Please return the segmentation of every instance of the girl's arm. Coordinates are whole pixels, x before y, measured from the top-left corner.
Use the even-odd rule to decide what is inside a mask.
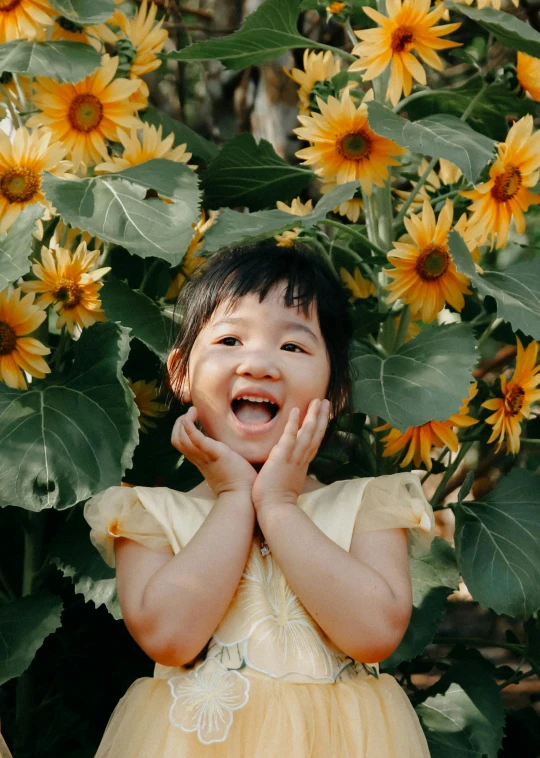
[[[186,546],[175,557],[155,552],[129,539],[119,537],[115,542],[118,593],[123,616],[128,630],[139,646],[156,662],[169,666],[180,666],[192,660],[204,647],[221,621],[236,591],[251,548],[255,517],[250,493],[230,491],[219,495],[207,518]]]
[[[406,630],[412,611],[412,594],[408,563],[406,529],[391,529],[353,535],[350,554],[326,536],[299,507],[290,503],[277,503],[262,509],[258,515],[259,523],[274,556],[294,592],[314,619],[339,649],[359,662],[374,663],[385,659],[396,649]]]

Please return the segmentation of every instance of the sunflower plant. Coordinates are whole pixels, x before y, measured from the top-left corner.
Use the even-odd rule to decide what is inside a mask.
[[[524,18],[517,0],[378,0],[329,3],[322,0],[265,0],[227,37],[210,33],[206,6],[136,1],[0,0],[0,500],[0,628],[5,647],[0,666],[1,734],[16,758],[89,755],[95,751],[110,712],[131,681],[153,669],[121,625],[113,573],[96,558],[81,511],[87,499],[111,484],[165,486],[188,491],[201,479],[198,471],[172,449],[169,436],[176,416],[162,366],[179,318],[174,302],[189,276],[220,247],[271,237],[283,248],[300,242],[327,259],[349,293],[354,332],[351,359],[353,413],[334,420],[310,471],[322,482],[416,470],[437,515],[437,534],[429,557],[411,560],[414,610],[409,628],[396,652],[380,666],[398,678],[418,712],[433,757],[516,755],[518,731],[535,755],[540,751],[531,702],[516,708],[506,695],[538,677],[540,654],[540,361],[537,348],[540,337],[540,32]],[[219,91],[232,92],[237,108],[271,71],[296,98],[295,121],[286,127],[285,148],[260,137],[261,120],[237,117],[202,131],[199,118],[218,88],[204,84],[223,64]],[[466,598],[492,631],[483,635],[453,625],[453,609]],[[110,679],[110,660],[125,662],[117,679]],[[110,693],[102,694],[103,676],[111,682]]]

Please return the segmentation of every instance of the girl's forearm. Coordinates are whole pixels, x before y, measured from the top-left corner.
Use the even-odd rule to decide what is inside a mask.
[[[203,524],[184,548],[153,575],[146,587],[143,599],[143,616],[148,618],[155,636],[153,648],[162,652],[155,658],[165,665],[178,666],[192,660],[206,644],[219,624],[231,602],[246,564],[252,544],[255,516],[250,494],[228,492],[220,495]]]
[[[316,622],[339,649],[356,660],[368,663],[385,659],[399,643],[400,625],[394,610],[395,602],[390,586],[379,573],[343,549],[324,534],[298,506],[287,503],[280,503],[261,510],[258,514],[258,520],[272,553],[293,591]]]

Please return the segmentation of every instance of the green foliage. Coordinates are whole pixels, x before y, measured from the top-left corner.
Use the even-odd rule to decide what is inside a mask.
[[[476,359],[476,347],[470,327],[464,324],[426,329],[388,358],[381,358],[377,355],[368,355],[353,359],[352,364],[357,376],[353,386],[353,402],[356,410],[383,417],[394,427],[403,431],[408,427],[421,425],[432,419],[445,420],[458,411],[469,390],[471,369]]]
[[[251,211],[275,206],[278,200],[288,202],[301,193],[313,181],[313,172],[308,169],[291,165],[278,156],[270,143],[262,138],[258,144],[251,134],[242,134],[228,141],[203,175],[203,187],[205,194],[205,205],[213,209],[225,206],[247,206]]]
[[[163,138],[173,132],[175,136],[175,145],[183,144],[187,144],[187,150],[196,157],[208,163],[218,155],[219,150],[216,144],[206,139],[191,129],[186,125],[172,118],[165,113],[151,106],[139,115],[143,121],[158,128],[161,125]]]
[[[45,508],[68,508],[109,486],[117,483],[130,463],[137,440],[136,420],[137,413],[121,369],[127,358],[129,346],[128,330],[112,323],[96,324],[87,329],[75,345],[73,367],[67,376],[54,376],[35,383],[29,391],[12,390],[0,383],[0,434],[5,450],[0,460],[0,474],[3,484],[0,505],[12,504],[32,511],[39,511]],[[22,448],[27,453],[21,458]]]
[[[199,195],[196,175],[187,166],[163,159],[156,159],[118,173],[84,179],[67,181],[50,174],[44,176],[43,185],[47,196],[67,222],[105,240],[122,246],[132,253],[136,253],[142,257],[155,256],[163,258],[173,265],[180,264],[193,233],[192,225],[199,219]],[[169,199],[172,203],[164,202],[161,197]]]
[[[376,101],[368,103],[370,125],[377,134],[392,139],[399,145],[415,152],[435,158],[444,158],[458,166],[469,181],[476,181],[481,171],[494,158],[494,141],[475,131],[463,121],[451,115],[443,114],[427,117],[414,122],[407,121]]]
[[[76,24],[83,26],[96,25],[104,22],[110,18],[116,8],[114,0],[92,0],[91,6],[86,0],[51,0],[51,5],[64,17]]]
[[[540,608],[540,491],[536,475],[524,469],[513,469],[485,498],[475,501],[461,501],[456,509],[456,527],[455,540],[459,567],[466,583],[474,597],[484,606],[516,618],[524,618]]]
[[[59,82],[77,82],[94,72],[100,63],[100,54],[90,46],[79,42],[69,41],[40,42],[25,40],[17,40],[0,44],[0,71],[37,76],[56,77]]]
[[[31,264],[29,258],[31,251],[32,233],[35,228],[35,221],[43,216],[43,207],[38,203],[27,207],[18,217],[9,232],[0,239],[0,289],[4,288],[11,282],[29,271]]]

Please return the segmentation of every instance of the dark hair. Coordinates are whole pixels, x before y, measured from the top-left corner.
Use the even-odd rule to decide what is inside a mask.
[[[319,253],[299,244],[280,248],[274,239],[223,249],[198,266],[180,292],[175,307],[175,320],[181,320],[181,326],[172,349],[180,349],[179,358],[171,363],[171,387],[180,387],[187,373],[191,350],[198,335],[221,303],[230,301],[228,308],[233,308],[240,297],[257,292],[261,303],[270,290],[283,281],[288,283],[283,300],[287,308],[296,305],[307,316],[315,299],[321,333],[325,341],[330,367],[330,378],[326,396],[330,401],[333,415],[353,412],[350,395],[351,381],[349,366],[349,352],[352,335],[352,324],[348,297],[345,289],[326,260]]]

